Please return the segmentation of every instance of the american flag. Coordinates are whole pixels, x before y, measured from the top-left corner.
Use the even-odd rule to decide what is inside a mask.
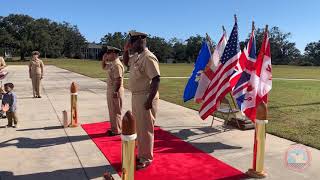
[[[255,106],[255,98],[252,97],[252,94],[256,94],[253,89],[252,84],[254,84],[257,79],[255,76],[256,51],[256,43],[255,38],[254,31],[252,31],[249,41],[246,47],[241,55],[240,60],[241,61],[245,62],[245,69],[237,83],[232,92],[233,96],[236,100],[238,106],[243,113],[244,113],[251,119],[253,111],[246,109],[254,108]]]
[[[240,56],[240,49],[238,37],[238,26],[236,21],[234,26],[220,61],[217,68],[211,77],[213,77],[205,93],[203,103],[199,111],[199,113],[202,119],[205,119],[213,113],[216,109],[219,102],[224,98],[226,94],[230,92],[233,88],[230,83],[231,77],[233,75]]]
[[[213,77],[214,72],[217,67],[224,50],[227,43],[227,36],[225,30],[224,30],[223,34],[218,44],[215,48],[214,52],[211,57],[211,61],[209,61],[205,70],[201,75],[199,82],[199,83],[195,96],[195,100],[198,104],[199,103],[203,102],[204,98],[204,95],[210,83],[214,76]]]

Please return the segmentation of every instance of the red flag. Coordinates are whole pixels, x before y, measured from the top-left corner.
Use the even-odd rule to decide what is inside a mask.
[[[262,102],[267,103],[268,101],[268,94],[272,88],[272,69],[271,60],[270,43],[268,33],[266,29],[264,36],[263,42],[256,62],[256,74],[259,78],[259,83],[257,87],[257,93],[256,106],[257,106]]]

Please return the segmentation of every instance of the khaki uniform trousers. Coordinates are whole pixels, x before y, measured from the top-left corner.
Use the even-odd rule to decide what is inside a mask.
[[[153,101],[153,104],[151,109],[147,110],[145,109],[144,105],[147,100],[148,96],[149,95],[145,93],[141,94],[137,94],[133,93],[132,96],[132,109],[133,115],[136,119],[137,136],[138,158],[142,160],[140,161],[147,162],[151,162],[153,159],[154,136],[154,125],[157,111],[158,107],[158,103],[159,99],[157,95]]]
[[[113,89],[107,89],[107,99],[109,115],[111,126],[111,130],[115,133],[121,133],[121,127],[122,123],[121,119],[122,101],[124,93],[124,88],[122,87],[120,87],[119,92],[119,97],[114,99],[113,94],[114,93]]]
[[[40,96],[40,90],[41,78],[41,74],[35,74],[31,76],[33,89],[33,96]]]
[[[18,123],[17,113],[15,112],[11,112],[7,111],[6,114],[8,121],[8,125],[11,126],[13,125],[13,121],[15,125]]]

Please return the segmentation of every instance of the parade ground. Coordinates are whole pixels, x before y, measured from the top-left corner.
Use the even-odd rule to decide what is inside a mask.
[[[4,128],[7,123],[6,119],[0,120],[0,180],[23,179],[44,179],[48,180],[81,179],[101,179],[102,174],[107,171],[112,173],[115,179],[121,179],[105,156],[87,134],[81,126],[74,128],[62,128],[62,111],[66,110],[70,116],[70,88],[71,82],[75,82],[79,85],[78,100],[80,124],[84,124],[108,121],[107,117],[106,84],[99,78],[103,78],[98,71],[96,76],[90,77],[73,72],[50,65],[45,66],[45,74],[42,83],[42,99],[32,99],[32,88],[27,66],[21,65],[9,65],[8,70],[9,74],[3,82],[13,82],[18,99],[18,106],[19,128]],[[207,154],[244,173],[252,166],[253,138],[254,130],[241,131],[230,127],[223,126],[221,118],[214,121],[214,126],[210,127],[212,117],[205,121],[201,120],[197,111],[164,100],[171,97],[165,94],[159,105],[159,112],[157,116],[156,125],[162,129],[177,137]],[[320,175],[319,169],[320,163],[320,151],[311,147],[307,147],[312,157],[309,168],[299,171],[295,171],[289,168],[286,163],[286,153],[289,148],[298,143],[269,134],[267,134],[265,162],[265,170],[268,174],[267,179],[317,179]],[[312,92],[317,90],[310,85],[320,82],[305,75],[301,79],[309,79],[309,81],[302,81],[306,85],[298,88],[306,88],[310,94],[305,93],[306,97],[316,101]],[[293,92],[298,93],[299,89],[286,78],[296,77],[289,75],[277,76],[285,80],[275,80],[273,84],[282,83],[287,84],[283,88],[293,87]],[[131,109],[131,93],[126,89],[125,94],[123,112]],[[282,113],[287,114],[290,110],[280,106],[291,105],[285,104],[275,104],[272,109],[280,109],[278,114],[272,114],[272,119],[281,118],[275,116]],[[305,120],[312,119],[316,112],[310,112],[309,116],[293,115],[306,125]],[[310,143],[315,147],[319,147],[312,138],[304,144]],[[279,92],[286,93],[283,89],[274,88],[273,93]],[[163,76],[170,77],[174,75],[163,71]],[[202,171],[188,170],[193,173],[201,175]],[[166,88],[166,78],[162,78],[164,85],[160,88]],[[297,130],[300,137],[295,137],[298,139],[304,136],[301,131]],[[179,163],[183,164],[185,159],[176,159]],[[304,97],[296,97],[297,103]],[[170,155],[170,150],[162,152]],[[313,104],[315,108],[320,106],[317,104]],[[288,108],[295,108],[294,104]],[[283,98],[292,98],[288,95]],[[301,104],[301,108],[307,108]],[[190,69],[185,71],[190,73]],[[282,129],[284,134],[286,129]],[[182,151],[181,154],[188,153]],[[226,177],[223,179],[233,179]],[[182,73],[181,77],[186,76]],[[180,91],[176,93],[181,95]],[[273,128],[275,133],[277,129]]]

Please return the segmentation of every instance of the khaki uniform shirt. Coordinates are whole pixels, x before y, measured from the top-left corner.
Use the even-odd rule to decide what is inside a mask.
[[[116,80],[119,78],[121,78],[121,87],[123,87],[123,80],[124,68],[122,62],[121,62],[118,57],[115,61],[111,62],[106,62],[106,66],[105,69],[107,72],[107,81],[106,79],[107,84],[107,88],[114,91],[115,90]]]
[[[130,58],[129,62],[130,70],[129,87],[131,91],[133,94],[148,93],[150,92],[150,88],[151,80],[155,77],[160,75],[159,65],[158,60],[155,55],[146,48],[141,54],[136,54]],[[157,95],[158,97],[158,92]]]
[[[39,60],[31,60],[29,64],[29,68],[31,69],[30,75],[32,76],[33,75],[42,75],[43,71],[44,65],[42,60],[38,59]]]

